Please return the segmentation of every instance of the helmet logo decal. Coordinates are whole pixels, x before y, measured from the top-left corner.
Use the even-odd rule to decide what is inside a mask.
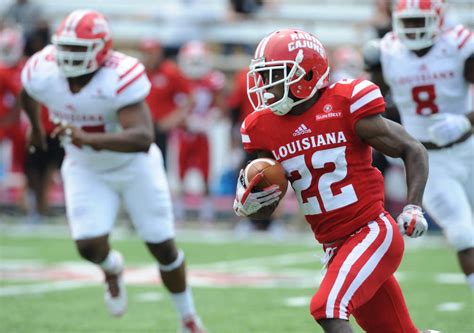
[[[324,48],[320,42],[315,37],[310,34],[306,33],[290,33],[291,42],[288,43],[288,51],[293,51],[297,49],[305,48],[309,48],[315,50],[322,58],[326,57],[326,54]]]
[[[109,35],[109,28],[107,23],[105,19],[101,17],[97,17],[95,18],[93,23],[94,23],[92,31],[93,34],[97,34],[104,33],[107,35]]]

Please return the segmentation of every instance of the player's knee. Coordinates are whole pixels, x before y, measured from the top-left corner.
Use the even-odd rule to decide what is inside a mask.
[[[452,223],[445,226],[444,232],[448,241],[450,245],[458,251],[461,251],[470,248],[474,248],[474,226],[469,224],[458,224]]]
[[[353,331],[350,326],[350,325],[347,320],[337,319],[329,318],[331,319],[321,319],[317,321],[320,326],[324,329],[324,332],[329,333],[352,333]]]
[[[160,264],[168,264],[174,261],[178,255],[178,251],[176,247],[175,243],[173,239],[169,239],[165,241],[160,243],[146,243],[149,250],[155,258]]]
[[[77,249],[81,257],[84,259],[94,263],[99,263],[103,261],[107,255],[108,251],[104,250],[102,250],[100,245],[99,245],[95,242],[85,240],[81,240],[76,242]]]

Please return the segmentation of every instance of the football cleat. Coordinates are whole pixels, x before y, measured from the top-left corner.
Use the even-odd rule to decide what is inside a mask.
[[[198,316],[190,316],[182,320],[181,329],[178,333],[206,333],[206,331],[202,323],[202,322]]]
[[[119,257],[121,258],[120,268],[116,274],[105,272],[105,279],[106,289],[104,298],[108,310],[111,315],[115,317],[120,317],[126,312],[127,308],[127,296],[123,278],[123,258]]]

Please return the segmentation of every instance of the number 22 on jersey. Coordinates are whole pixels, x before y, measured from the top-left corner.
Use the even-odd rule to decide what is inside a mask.
[[[298,202],[303,211],[304,215],[315,215],[323,213],[323,209],[326,213],[349,205],[358,201],[358,199],[352,184],[347,185],[342,187],[339,194],[334,195],[331,188],[331,185],[344,179],[347,175],[347,162],[345,154],[346,146],[316,151],[311,157],[311,165],[307,167],[304,155],[299,155],[281,162],[289,174],[295,178],[292,182],[292,187],[294,188]],[[306,193],[313,183],[313,174],[312,170],[323,169],[327,163],[332,163],[335,167],[333,171],[322,174],[316,184],[323,207],[319,203],[317,196],[313,196],[307,197]]]

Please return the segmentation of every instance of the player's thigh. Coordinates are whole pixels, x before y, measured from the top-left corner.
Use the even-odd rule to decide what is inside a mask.
[[[399,266],[403,253],[403,240],[393,219],[388,214],[384,214],[361,229],[356,233],[348,238],[337,251],[328,269],[319,289],[313,297],[311,304],[311,313],[315,319],[331,318],[348,319],[353,309],[367,302],[381,285],[392,275]]]
[[[414,333],[418,332],[410,316],[401,290],[393,274],[388,280],[384,282],[369,301],[353,310],[353,314],[360,327],[367,333],[377,333],[381,332],[388,333]]]
[[[109,234],[117,216],[120,200],[119,195],[104,182],[99,175],[94,172],[67,159],[64,160],[61,170],[64,186],[67,217],[73,239],[77,240],[93,238],[104,235]]]
[[[447,239],[451,246],[458,250],[463,250],[474,246],[474,235],[473,214],[469,198],[469,192],[466,191],[465,184],[459,179],[459,175],[455,174],[449,169],[449,165],[433,164],[438,160],[434,159],[430,164],[430,173],[423,200],[424,207],[442,229]]]
[[[160,150],[153,144],[148,153],[135,161],[130,167],[130,172],[136,174],[132,177],[133,181],[129,183],[123,193],[124,203],[131,218],[132,222],[140,237],[145,241],[149,243],[160,243],[169,239],[174,238],[174,221],[170,193],[163,165],[163,161]]]

